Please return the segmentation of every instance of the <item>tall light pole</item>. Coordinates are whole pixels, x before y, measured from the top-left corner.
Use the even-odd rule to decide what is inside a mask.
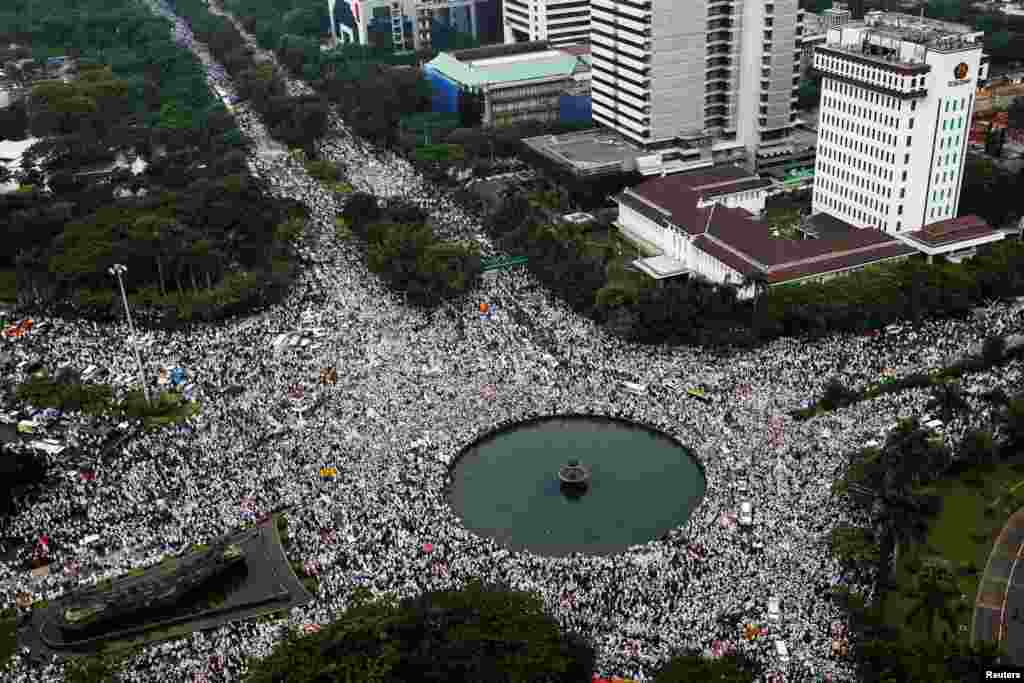
[[[115,264],[108,269],[109,273],[117,278],[119,285],[125,312],[130,332],[130,343],[133,349],[137,364],[139,374],[139,378],[147,405],[151,407],[152,405],[146,379],[144,368],[138,346],[138,341],[128,305],[125,288],[123,282],[123,274],[127,269],[125,265],[121,264]]]

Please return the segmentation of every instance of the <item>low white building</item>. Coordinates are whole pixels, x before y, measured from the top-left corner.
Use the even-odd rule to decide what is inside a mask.
[[[756,295],[757,280],[765,286],[823,280],[881,262],[904,259],[918,252],[915,248],[877,230],[855,228],[833,218],[837,225],[825,236],[814,239],[785,239],[772,237],[768,226],[756,220],[752,212],[743,206],[744,200],[763,207],[763,199],[736,200],[734,207],[709,197],[693,187],[695,182],[691,174],[679,174],[650,179],[618,195],[619,215],[615,225],[626,238],[649,256],[634,261],[633,266],[655,279],[687,275],[738,288],[738,297],[747,298]],[[749,181],[734,179],[731,184],[734,189]],[[759,189],[751,183],[750,192]]]

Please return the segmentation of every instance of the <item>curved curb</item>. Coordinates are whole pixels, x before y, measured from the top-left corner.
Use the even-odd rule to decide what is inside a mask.
[[[993,579],[992,572],[992,562],[998,549],[1006,545],[1005,541],[1013,529],[1024,530],[1024,507],[1011,515],[997,537],[989,554],[984,571],[979,582],[978,591],[975,598],[971,624],[970,643],[973,647],[979,640],[978,635],[978,616],[981,609],[996,610],[995,606],[981,604],[981,597],[985,586]],[[991,636],[980,640],[990,641],[994,640],[997,645],[1001,645],[1006,634],[1006,609],[1009,593],[1012,587],[1012,581],[1019,561],[1024,558],[1024,539],[1017,544],[1016,550],[1011,556],[1013,560],[1008,573],[1005,577],[997,577],[1006,581],[1001,603],[999,607],[999,625],[998,632],[993,640]]]
[[[284,570],[288,573],[287,577],[281,575],[280,565],[276,565],[275,572],[279,580],[283,583],[290,578],[301,593],[301,598],[293,600],[289,609],[307,604],[316,598],[305,587],[301,578],[295,572],[288,557],[281,539],[277,524],[277,519],[284,514],[284,510],[272,514],[263,529],[268,529],[272,538],[284,561]],[[271,548],[265,548],[269,552]]]

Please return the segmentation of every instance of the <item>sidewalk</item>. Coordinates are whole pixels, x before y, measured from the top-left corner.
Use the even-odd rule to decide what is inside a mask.
[[[993,546],[979,586],[971,629],[971,643],[986,641],[1000,643],[1005,651],[1008,664],[1020,666],[1024,661],[1024,564],[1020,562],[1024,557],[1024,507],[1010,517]]]

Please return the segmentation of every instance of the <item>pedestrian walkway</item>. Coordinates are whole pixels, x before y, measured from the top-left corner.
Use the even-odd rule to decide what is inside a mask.
[[[995,642],[1003,646],[1010,664],[1021,665],[1024,660],[1024,566],[1018,564],[1024,556],[1024,507],[1010,517],[993,546],[981,581],[976,599],[971,638],[972,644],[981,641]]]

